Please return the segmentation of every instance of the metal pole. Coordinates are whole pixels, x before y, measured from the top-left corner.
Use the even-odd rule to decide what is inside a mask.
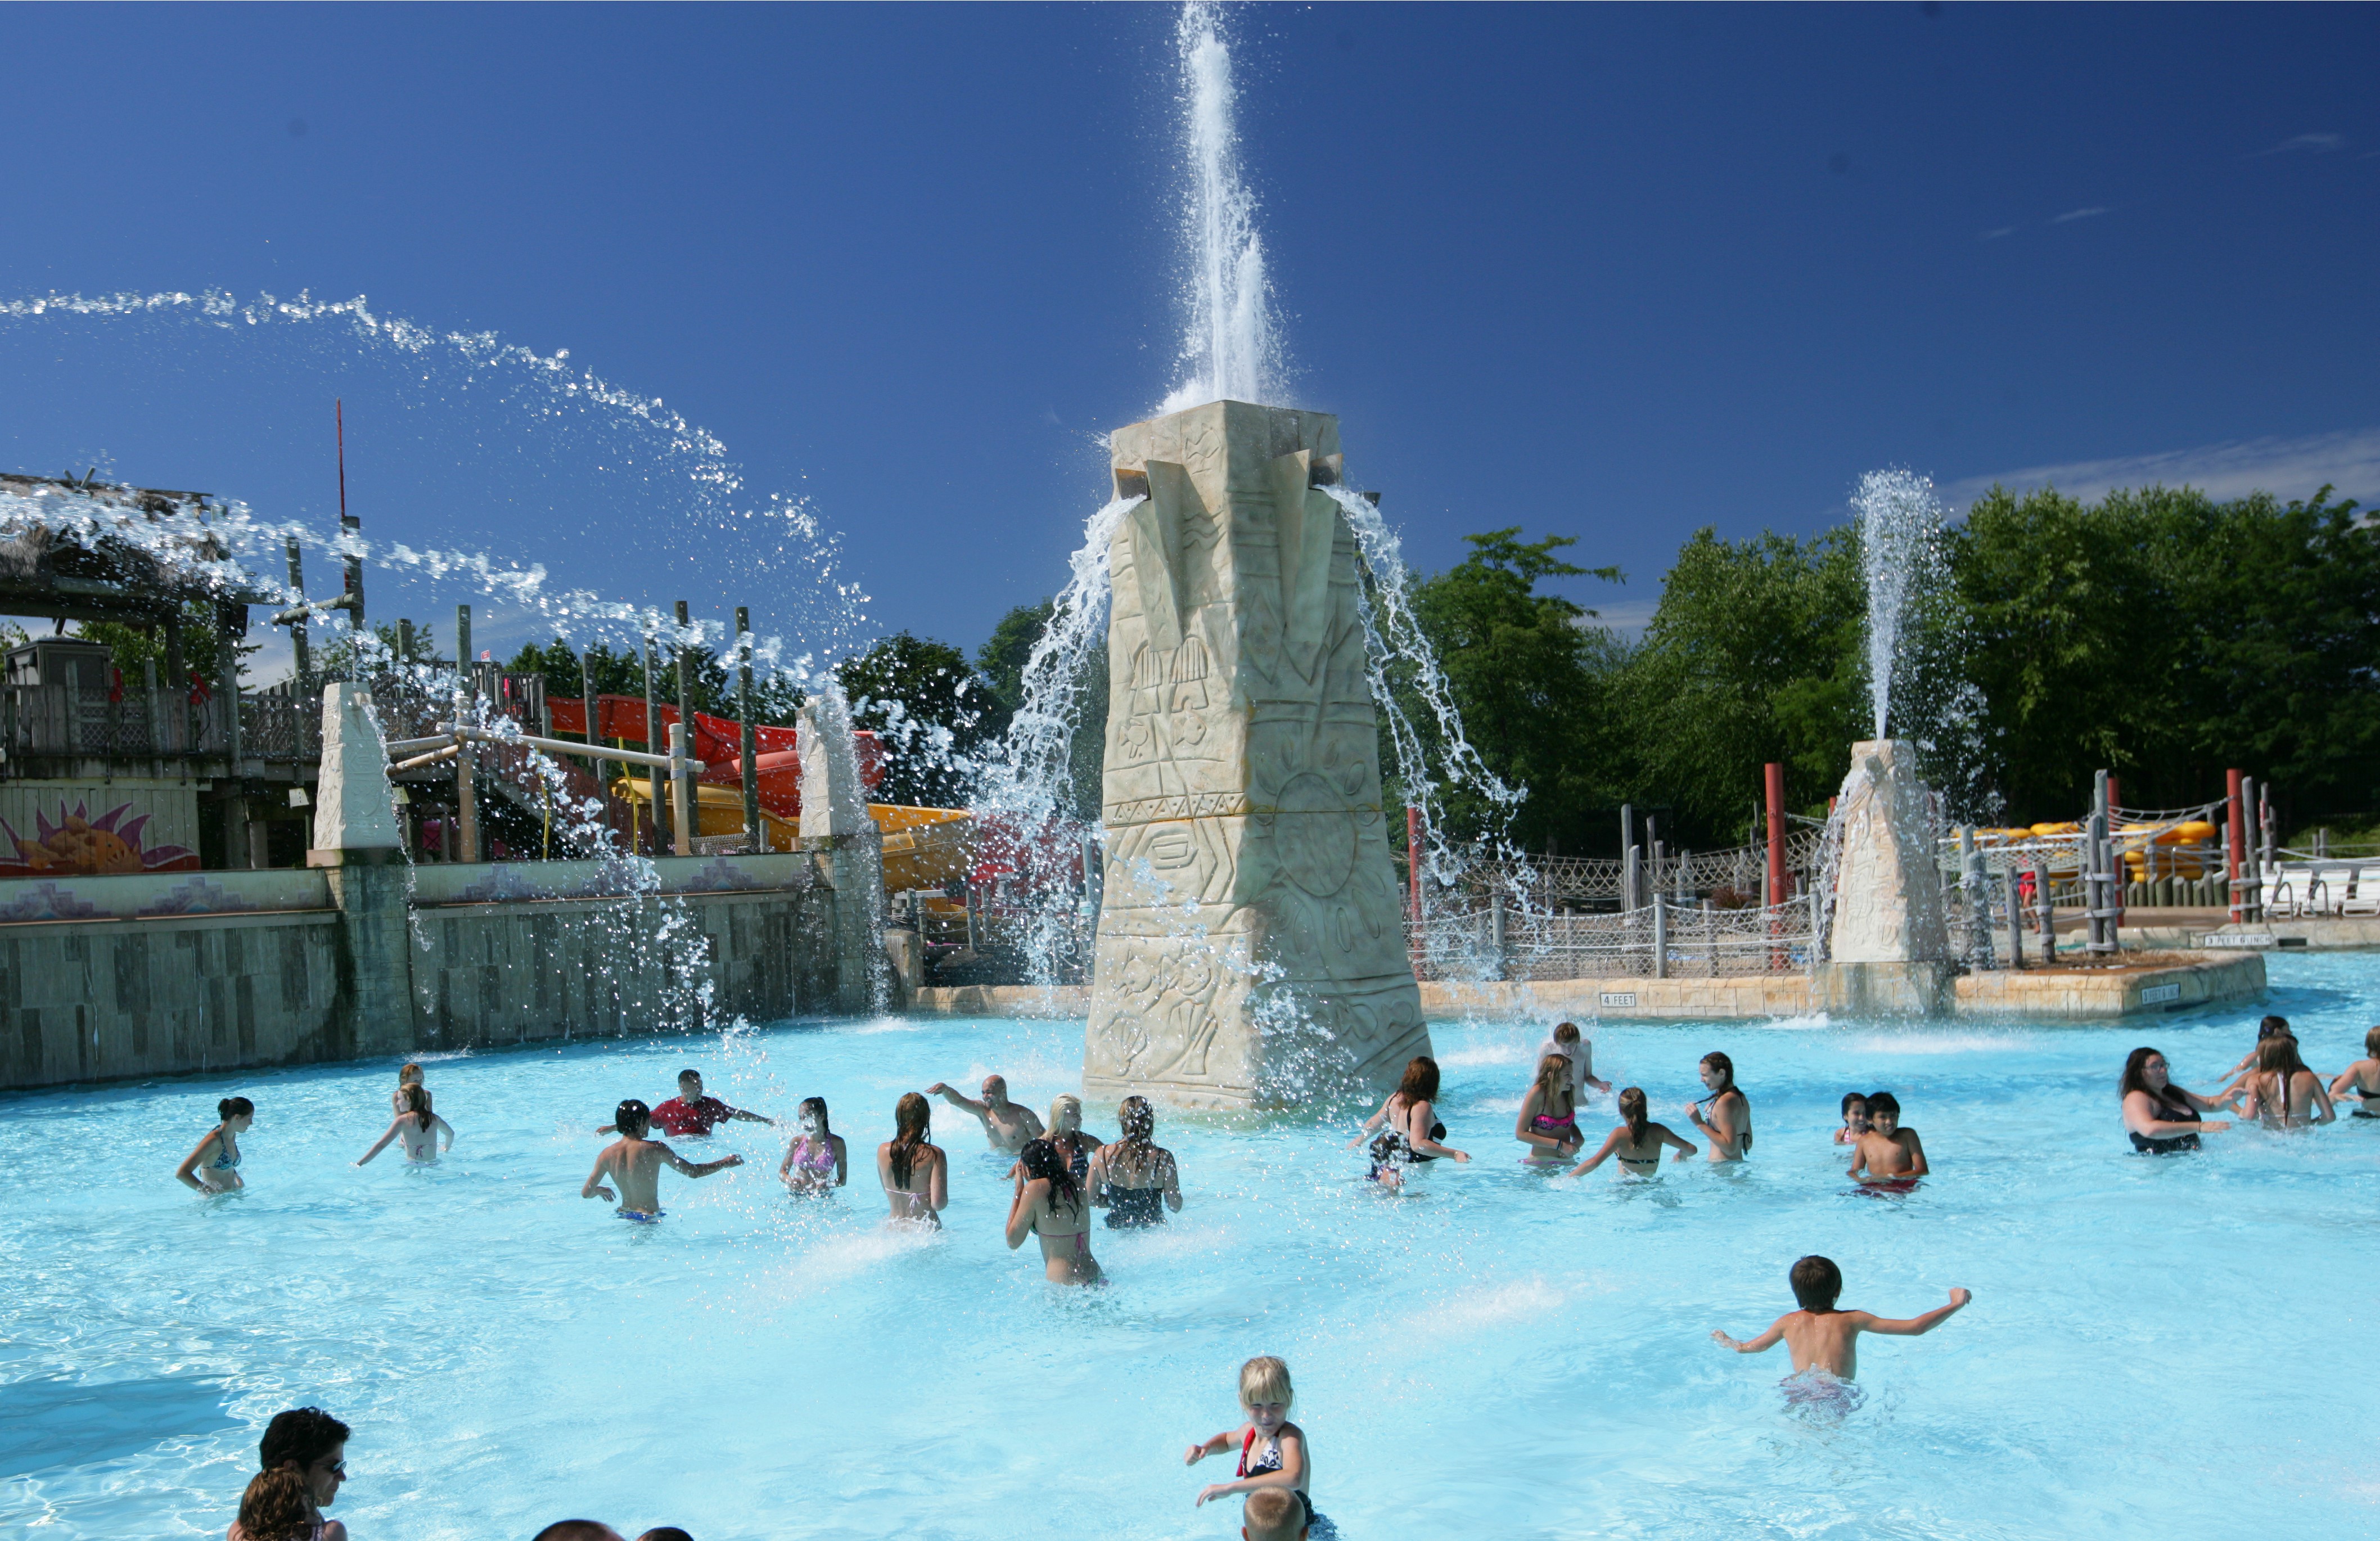
[[[1634,849],[1635,842],[1633,805],[1623,804],[1620,813],[1623,868],[1621,904],[1623,913],[1637,906],[1629,854]]]
[[[739,760],[745,825],[749,849],[759,853],[768,851],[768,835],[759,807],[757,776],[757,731],[753,713],[750,623],[748,608],[738,606],[735,611],[738,670]]]
[[[646,719],[646,745],[649,752],[658,750],[662,737],[660,711],[655,691],[653,637],[649,633],[644,638],[642,658]],[[648,800],[650,806],[653,852],[658,855],[664,847],[663,836],[666,816],[663,805],[662,772],[657,766],[648,770]]]
[[[1642,852],[1640,847],[1632,843],[1627,848],[1624,859],[1622,878],[1622,912],[1632,912],[1640,907],[1638,904],[1641,888]]]
[[[2111,896],[2109,907],[2115,912],[2109,922],[2110,939],[2119,940],[2126,905],[2126,892],[2129,868],[2118,842],[2118,836],[2122,823],[2120,785],[2118,776],[2111,772],[2107,775],[2106,791],[2110,845]],[[2147,869],[2145,856],[2143,862],[2144,877]]]
[[[311,673],[310,629],[304,608],[306,602],[303,588],[301,545],[298,538],[291,535],[285,543],[288,583],[293,595],[298,618],[291,625],[291,634],[298,694],[302,696],[309,691]]]
[[[2010,968],[2022,970],[2024,966],[2023,956],[2023,928],[2019,880],[2015,869],[2011,868],[2003,871],[2005,899],[2008,920]]]
[[[468,604],[457,605],[455,625],[457,689],[468,697],[476,698],[477,690],[476,673],[471,657],[471,612]]]
[[[472,750],[467,744],[460,746],[455,758],[458,834],[459,843],[456,859],[465,863],[478,863],[481,858],[475,791]],[[458,689],[453,698],[457,723],[466,721],[469,709],[468,693]]]
[[[2242,777],[2240,803],[2244,839],[2239,845],[2235,864],[2242,868],[2241,884],[2243,891],[2240,910],[2242,918],[2252,923],[2264,920],[2261,864],[2258,858],[2257,825],[2261,789],[2256,777]]]
[[[1653,925],[1652,928],[1653,978],[1668,977],[1668,949],[1669,910],[1666,897],[1657,882],[1652,894]]]
[[[1506,977],[1506,954],[1507,916],[1505,894],[1500,890],[1491,894],[1490,919],[1490,941],[1492,964],[1492,977],[1500,980]]]
[[[218,606],[219,690],[224,705],[224,746],[228,770],[224,796],[225,867],[237,868],[247,865],[244,747],[240,714],[240,672],[237,644],[246,632],[247,608],[244,604]],[[79,676],[77,684],[68,686],[67,710],[70,729],[79,724]]]
[[[2056,949],[2054,923],[2054,904],[2051,894],[2049,864],[2046,856],[2036,860],[2034,869],[2035,896],[2035,912],[2039,935],[2046,956],[2054,961]]]
[[[360,555],[350,552],[343,556],[344,576],[343,595],[354,632],[359,637],[365,633],[365,610],[362,563]],[[343,513],[340,523],[343,535],[356,537],[359,529],[359,518]]]
[[[673,763],[672,784],[674,800],[674,846],[677,855],[694,855],[693,840],[697,826],[692,807],[693,775],[686,763],[687,745],[686,725],[682,722],[669,725],[669,751]]]
[[[594,644],[591,639],[579,654],[585,734],[588,746],[591,752],[600,743],[600,705],[592,673],[590,653]],[[590,752],[587,757],[588,764],[597,782],[604,810],[605,825],[609,825],[611,810],[610,779],[606,776],[603,762]]]
[[[1782,763],[1772,762],[1766,765],[1764,770],[1767,824],[1768,892],[1764,903],[1772,905],[1783,903],[1783,886],[1786,866],[1784,816],[1784,779]]]

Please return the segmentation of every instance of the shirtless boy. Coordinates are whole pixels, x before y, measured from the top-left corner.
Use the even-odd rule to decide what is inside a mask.
[[[614,1126],[623,1136],[601,1152],[582,1189],[581,1198],[596,1197],[619,1204],[617,1213],[624,1219],[650,1222],[663,1214],[658,1200],[658,1171],[664,1162],[684,1176],[698,1179],[744,1163],[741,1155],[731,1154],[716,1161],[697,1164],[686,1161],[663,1143],[647,1139],[652,1112],[641,1100],[631,1098],[618,1104]],[[606,1178],[618,1184],[618,1194],[605,1184]]]
[[[1736,1341],[1721,1330],[1713,1331],[1713,1340],[1740,1353],[1762,1353],[1782,1340],[1789,1345],[1795,1374],[1815,1370],[1847,1382],[1856,1377],[1856,1339],[1863,1332],[1912,1336],[1925,1334],[1972,1300],[1970,1290],[1951,1288],[1949,1304],[1909,1319],[1882,1319],[1864,1311],[1842,1311],[1836,1306],[1843,1282],[1838,1266],[1825,1256],[1810,1256],[1799,1259],[1791,1269],[1790,1283],[1801,1308],[1778,1318],[1767,1330],[1749,1341]]]
[[[1005,1078],[994,1074],[982,1082],[983,1100],[972,1100],[942,1082],[927,1088],[927,1096],[941,1096],[951,1105],[977,1116],[982,1123],[990,1150],[1011,1154],[1019,1153],[1025,1145],[1045,1134],[1038,1117],[1028,1108],[1009,1100]]]
[[[1928,1173],[1930,1170],[1917,1132],[1899,1127],[1900,1107],[1891,1093],[1878,1090],[1866,1098],[1868,1128],[1857,1137],[1849,1175],[1864,1183],[1905,1189]]]

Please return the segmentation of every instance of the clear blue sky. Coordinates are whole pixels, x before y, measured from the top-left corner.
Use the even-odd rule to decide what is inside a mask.
[[[1457,561],[1463,533],[1508,524],[1579,537],[1582,560],[1623,565],[1630,586],[1576,590],[1632,620],[1692,529],[1821,528],[1864,469],[1904,463],[1963,491],[2009,475],[2088,485],[2140,473],[2301,492],[2335,469],[2351,493],[2380,495],[2374,237],[2380,235],[2380,13],[2369,6],[1950,6],[1257,7],[1238,12],[1244,136],[1304,405],[1340,413],[1354,479],[1381,490],[1420,566]],[[882,630],[905,626],[974,648],[1003,609],[1050,593],[1104,480],[1093,434],[1146,415],[1172,382],[1175,191],[1172,10],[1153,6],[39,7],[5,7],[0,296],[202,288],[371,300],[375,311],[555,352],[718,434],[746,471],[745,504],[773,491],[809,497]],[[52,472],[101,455],[122,479],[245,496],[269,516],[330,511],[329,397],[348,397],[351,495],[374,535],[485,547],[614,596],[754,605],[764,626],[797,624],[807,576],[754,565],[768,539],[722,523],[672,476],[620,465],[621,440],[556,423],[459,376],[288,329],[0,321],[0,467]],[[431,614],[443,588],[376,605]]]

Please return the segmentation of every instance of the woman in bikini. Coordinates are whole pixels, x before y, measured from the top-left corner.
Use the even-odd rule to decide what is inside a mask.
[[[196,1192],[210,1195],[239,1190],[245,1186],[237,1170],[242,1159],[237,1137],[253,1126],[254,1106],[249,1098],[235,1096],[218,1101],[219,1122],[181,1162],[175,1173],[177,1180]]]
[[[2256,1068],[2246,1077],[2241,1116],[2258,1118],[2267,1129],[2290,1129],[2332,1122],[2336,1115],[2332,1101],[2320,1078],[2303,1065],[2294,1037],[2275,1037],[2259,1047]]]
[[[1584,1144],[1575,1118],[1575,1087],[1572,1062],[1566,1055],[1558,1052],[1546,1054],[1538,1063],[1537,1075],[1520,1110],[1514,1128],[1514,1137],[1529,1147],[1524,1160],[1541,1164],[1572,1159]]]
[[[940,1229],[939,1212],[948,1206],[948,1163],[945,1152],[929,1143],[930,1105],[922,1095],[913,1092],[905,1094],[896,1104],[896,1136],[879,1147],[879,1179],[888,1197],[891,1218]]]
[[[1050,1104],[1047,1138],[1067,1163],[1070,1173],[1078,1185],[1085,1183],[1093,1159],[1101,1144],[1082,1129],[1082,1102],[1072,1095],[1061,1094]]]
[[[1623,1171],[1640,1177],[1657,1176],[1661,1149],[1666,1146],[1677,1149],[1673,1161],[1683,1161],[1697,1153],[1699,1147],[1674,1134],[1663,1124],[1647,1122],[1647,1099],[1641,1088],[1630,1087],[1620,1092],[1616,1105],[1624,1122],[1612,1130],[1595,1156],[1572,1169],[1567,1175],[1574,1177],[1588,1173],[1608,1159],[1616,1159]]]
[[[2358,1119],[2380,1119],[2380,1026],[2375,1026],[2366,1032],[2364,1039],[2366,1057],[2354,1062],[2333,1082],[2328,1089],[2333,1098],[2350,1094],[2359,1097],[2362,1105],[2350,1115]]]
[[[1730,1056],[1718,1050],[1703,1056],[1698,1071],[1709,1095],[1684,1107],[1692,1124],[1711,1142],[1710,1160],[1714,1163],[1739,1160],[1747,1156],[1754,1143],[1748,1099],[1736,1085]],[[1709,1109],[1707,1119],[1702,1110],[1706,1103]]]
[[[843,1137],[831,1132],[827,1103],[820,1097],[803,1098],[797,1109],[798,1135],[790,1142],[780,1170],[781,1178],[795,1195],[820,1195],[845,1184],[847,1178],[847,1146]]]
[[[1178,1213],[1183,1204],[1173,1154],[1153,1144],[1154,1112],[1147,1098],[1136,1095],[1124,1098],[1119,1112],[1123,1138],[1101,1148],[1092,1159],[1085,1187],[1094,1205],[1108,1209],[1106,1224],[1112,1230],[1160,1224],[1168,1208]]]
[[[2203,1119],[2203,1113],[2229,1106],[2225,1100],[2201,1097],[2171,1083],[2168,1062],[2157,1050],[2141,1046],[2129,1053],[2119,1082],[2124,1125],[2136,1153],[2163,1155],[2200,1149],[2199,1135],[2229,1129],[2228,1121]]]
[[[2228,1100],[2243,1091],[2252,1076],[2257,1073],[2259,1056],[2266,1043],[2276,1038],[2295,1039],[2294,1030],[2286,1018],[2277,1014],[2268,1014],[2260,1020],[2256,1040],[2245,1056],[2227,1073],[2228,1080],[2220,1096]]]
[[[408,1162],[428,1162],[441,1153],[438,1133],[443,1131],[443,1149],[451,1149],[455,1132],[443,1118],[431,1110],[429,1094],[418,1081],[403,1086],[407,1108],[394,1119],[386,1133],[354,1164],[359,1167],[369,1163],[394,1140],[402,1139]]]
[[[1047,1277],[1052,1282],[1085,1285],[1100,1280],[1100,1270],[1088,1247],[1088,1207],[1064,1159],[1047,1138],[1029,1141],[1019,1154],[1016,1189],[1004,1232],[1011,1250],[1019,1248],[1028,1236],[1038,1236]]]
[[[1409,1062],[1399,1086],[1349,1143],[1351,1149],[1378,1131],[1371,1140],[1369,1178],[1392,1187],[1402,1185],[1405,1169],[1443,1156],[1459,1162],[1468,1162],[1469,1155],[1441,1143],[1447,1131],[1436,1118],[1433,1105],[1439,1087],[1439,1069],[1434,1058],[1419,1055]]]

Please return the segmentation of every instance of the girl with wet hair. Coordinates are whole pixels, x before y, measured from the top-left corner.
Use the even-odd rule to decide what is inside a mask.
[[[1571,1061],[1564,1053],[1547,1053],[1539,1062],[1537,1076],[1518,1112],[1513,1135],[1530,1148],[1524,1159],[1539,1164],[1571,1159],[1584,1144],[1575,1118],[1575,1083]]]
[[[378,1141],[354,1164],[359,1167],[369,1163],[394,1140],[402,1138],[407,1160],[420,1163],[431,1160],[444,1149],[451,1149],[455,1135],[449,1123],[431,1110],[430,1096],[419,1082],[407,1084],[402,1087],[407,1110],[397,1115]],[[443,1131],[443,1147],[439,1146],[438,1133]]]
[[[407,1087],[422,1086],[426,1103],[429,1096],[423,1084],[424,1076],[423,1067],[419,1063],[409,1062],[400,1068],[398,1086],[392,1093],[392,1114],[401,1116],[408,1110]]]
[[[1078,1185],[1085,1183],[1094,1157],[1101,1144],[1084,1131],[1081,1100],[1073,1095],[1062,1094],[1052,1099],[1049,1110],[1047,1138],[1067,1163],[1071,1174]]]
[[[228,1533],[227,1541],[322,1541],[330,1523],[318,1519],[305,1475],[296,1468],[286,1466],[259,1474],[250,1480],[241,1499],[237,1518]]]
[[[891,1218],[940,1228],[939,1212],[948,1206],[947,1160],[944,1151],[929,1143],[930,1103],[919,1093],[905,1093],[895,1105],[896,1136],[880,1146],[878,1165],[880,1183],[888,1196]]]
[[[222,1098],[218,1104],[219,1122],[181,1162],[175,1172],[176,1180],[196,1192],[211,1195],[239,1190],[246,1186],[238,1171],[242,1158],[237,1138],[253,1125],[254,1105],[248,1098],[237,1096]]]
[[[1434,1058],[1418,1055],[1408,1062],[1399,1086],[1349,1143],[1351,1149],[1378,1130],[1371,1141],[1369,1178],[1391,1187],[1401,1186],[1406,1168],[1444,1156],[1461,1163],[1470,1160],[1468,1154],[1442,1144],[1447,1130],[1435,1117],[1434,1104],[1439,1088],[1439,1069]]]
[[[1100,1279],[1100,1269],[1087,1244],[1087,1207],[1065,1159],[1049,1139],[1032,1139],[1021,1150],[1016,1168],[1016,1186],[1005,1229],[1006,1244],[1016,1250],[1028,1236],[1038,1236],[1047,1279],[1056,1283],[1088,1284]]]
[[[2331,1122],[2336,1117],[2332,1101],[2320,1078],[2303,1064],[2294,1037],[2277,1037],[2266,1039],[2258,1049],[2256,1067],[2246,1078],[2241,1115],[2259,1119],[2269,1129],[2299,1128]]]
[[[1137,1095],[1125,1098],[1118,1112],[1123,1138],[1101,1148],[1093,1159],[1085,1185],[1094,1205],[1108,1209],[1107,1224],[1110,1229],[1129,1229],[1161,1223],[1166,1210],[1179,1211],[1183,1204],[1174,1156],[1153,1143],[1154,1110],[1147,1098]]]
[[[801,1100],[795,1116],[799,1132],[790,1143],[780,1170],[781,1178],[795,1194],[821,1195],[844,1184],[847,1179],[847,1146],[843,1137],[831,1132],[827,1104],[823,1098],[814,1096]]]
[[[1623,1171],[1643,1178],[1658,1175],[1660,1150],[1666,1146],[1677,1150],[1673,1161],[1683,1161],[1698,1152],[1697,1147],[1674,1134],[1666,1125],[1649,1122],[1647,1098],[1641,1088],[1628,1086],[1620,1093],[1616,1104],[1623,1122],[1609,1133],[1597,1153],[1567,1173],[1574,1177],[1590,1172],[1608,1159],[1616,1159]]]
[[[1714,1051],[1704,1056],[1699,1065],[1700,1076],[1709,1095],[1685,1105],[1684,1110],[1694,1127],[1711,1142],[1710,1159],[1714,1163],[1743,1159],[1753,1147],[1753,1132],[1748,1099],[1736,1085],[1731,1062],[1725,1052]],[[1710,1112],[1706,1120],[1703,1111],[1706,1103]]]

